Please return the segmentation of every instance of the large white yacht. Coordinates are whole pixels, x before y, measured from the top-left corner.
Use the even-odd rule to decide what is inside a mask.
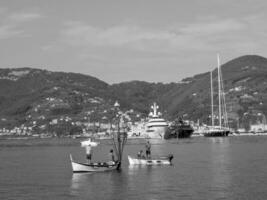
[[[149,116],[149,120],[147,124],[146,125],[146,133],[147,138],[159,138],[163,139],[168,126],[168,124],[164,119],[160,117],[161,115],[161,113],[157,111],[159,107],[155,102],[151,107],[151,108],[153,111],[154,112],[150,112]]]

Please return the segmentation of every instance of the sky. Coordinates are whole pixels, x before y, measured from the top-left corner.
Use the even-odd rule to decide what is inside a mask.
[[[221,64],[243,55],[254,54],[267,57],[267,1],[263,0],[94,0],[0,0],[0,68],[16,68],[27,67],[44,69],[52,71],[59,71],[80,73],[94,76],[110,84],[126,81],[137,80],[152,82],[176,82],[188,77],[214,69],[217,65],[216,56],[219,52],[221,59]]]

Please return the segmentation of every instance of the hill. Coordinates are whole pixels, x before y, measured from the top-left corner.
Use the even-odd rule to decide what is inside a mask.
[[[211,111],[210,88],[210,73],[208,72],[183,79],[181,82],[168,84],[139,82],[136,81],[132,82],[117,84],[110,87],[119,93],[117,93],[122,102],[126,102],[127,107],[140,108],[142,112],[148,113],[149,105],[154,101],[158,102],[163,113],[165,113],[165,118],[172,119],[178,116],[184,116],[184,118],[190,119],[195,121],[199,120],[204,123],[209,124],[210,120],[209,116]],[[245,124],[260,122],[265,121],[264,117],[267,113],[267,95],[265,95],[267,88],[267,59],[263,57],[255,55],[246,55],[227,62],[221,66],[222,76],[223,74],[224,90],[227,104],[228,116],[230,118],[231,126],[235,128],[238,124],[245,126]],[[214,90],[217,91],[217,67],[213,71],[213,78]],[[219,102],[215,91],[214,102]],[[215,113],[218,105],[215,104]]]
[[[133,81],[110,85],[94,77],[75,73],[53,72],[38,69],[26,68],[20,68],[16,69],[0,69],[0,126],[8,128],[25,124],[37,123],[45,126],[56,119],[69,117],[78,121],[91,119],[97,121],[111,109],[116,99],[120,102],[122,110],[134,109],[136,113],[147,116],[149,109],[149,105],[156,101],[160,106],[161,111],[166,119],[172,119],[178,116],[205,123],[210,123],[210,73],[208,72],[183,79],[181,82],[165,84],[161,83],[151,83],[140,81]],[[222,72],[228,112],[232,127],[251,123],[264,121],[267,113],[267,59],[256,55],[246,55],[227,62],[221,66]],[[217,68],[213,72],[214,89],[216,92]],[[214,102],[218,101],[215,93]]]
[[[68,114],[72,115],[80,114],[87,107],[93,106],[94,102],[101,102],[102,100],[107,98],[107,94],[108,84],[93,77],[80,74],[57,72],[52,72],[44,70],[25,68],[21,68],[17,69],[0,69],[0,113],[1,125],[8,127],[17,126],[28,121],[38,121],[39,118],[45,118],[45,123],[55,117]]]

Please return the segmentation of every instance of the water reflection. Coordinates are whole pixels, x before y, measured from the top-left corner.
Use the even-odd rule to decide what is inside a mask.
[[[79,194],[79,191],[84,190],[87,185],[86,183],[90,177],[88,177],[92,174],[88,173],[83,173],[85,174],[74,174],[72,175],[71,184],[71,193],[72,195],[76,195]]]
[[[231,190],[231,173],[230,168],[231,162],[231,158],[230,149],[229,151],[230,145],[229,138],[221,138],[217,137],[219,138],[210,138],[212,142],[211,145],[211,171],[212,175],[211,186],[211,191],[216,198],[227,198],[227,196]]]
[[[229,138],[223,137],[209,137],[211,138],[207,138],[213,143],[217,143],[224,144],[223,146],[228,145],[229,147]]]
[[[140,165],[129,165],[128,168],[128,174],[130,178],[131,178],[139,173],[141,172],[139,171],[149,173],[153,167],[154,166]]]
[[[127,184],[128,182],[127,177],[124,172],[115,170],[113,171],[97,173],[91,173],[73,174],[71,181],[70,192],[70,194],[75,196],[78,198],[91,198],[108,199],[114,199],[118,199],[118,195],[126,196],[127,188]]]
[[[73,190],[77,190],[83,186],[85,185],[82,183],[86,182],[86,181],[91,174],[92,173],[82,173],[80,174],[73,174],[72,177],[71,183],[71,187]]]

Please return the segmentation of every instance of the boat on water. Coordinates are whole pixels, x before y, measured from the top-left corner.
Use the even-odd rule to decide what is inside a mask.
[[[225,137],[229,135],[230,131],[229,129],[224,127],[220,127],[212,126],[213,127],[208,127],[203,134],[206,137]]]
[[[146,132],[145,134],[148,139],[163,139],[168,126],[168,124],[164,119],[160,117],[161,115],[161,113],[157,111],[159,107],[155,102],[151,107],[151,108],[153,111],[154,112],[150,112],[149,117],[148,123],[146,125]]]
[[[77,162],[73,160],[72,155],[70,155],[70,159],[73,173],[78,173],[97,172],[101,172],[115,170],[120,170],[121,168],[122,157],[125,144],[126,144],[127,138],[127,133],[123,131],[120,130],[120,124],[123,123],[123,119],[121,115],[119,115],[119,105],[117,101],[114,105],[115,109],[115,110],[118,114],[116,116],[117,129],[112,135],[113,146],[117,159],[115,159],[115,155],[113,153],[113,149],[110,150],[111,160],[106,162],[93,162],[91,161],[92,155],[91,149],[92,147],[96,147],[99,143],[91,140],[91,137],[87,140],[81,142],[81,147],[85,147],[86,151],[87,159],[87,163],[81,162]]]
[[[211,85],[211,117],[212,125],[207,127],[207,128],[203,134],[206,137],[224,137],[229,135],[230,131],[228,124],[228,120],[226,106],[225,97],[224,92],[222,75],[220,67],[220,60],[219,55],[217,55],[217,59],[218,65],[217,70],[218,68],[218,109],[218,115],[219,125],[217,126],[214,125],[214,114],[213,95],[213,83],[212,72],[210,73]],[[222,118],[224,123],[222,126]]]
[[[110,162],[102,162],[88,163],[90,164],[86,163],[75,162],[72,157],[72,155],[70,155],[71,164],[73,173],[79,173],[96,172],[102,172],[107,171],[114,170],[118,168],[118,162],[108,161]]]
[[[130,165],[171,165],[172,163],[173,155],[169,154],[171,155],[161,157],[148,159],[144,158],[139,158],[133,157],[128,155],[128,160]]]
[[[168,127],[166,132],[164,136],[164,139],[179,138],[190,138],[194,131],[193,127],[188,123],[187,123],[180,118],[181,119],[176,120]]]

